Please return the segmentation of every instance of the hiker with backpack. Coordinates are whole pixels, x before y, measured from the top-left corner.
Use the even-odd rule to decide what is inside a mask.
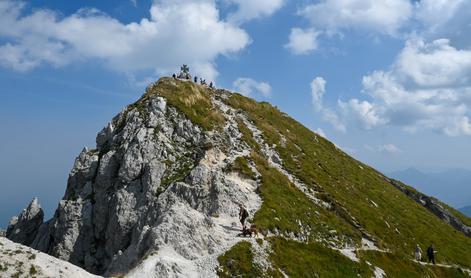
[[[429,264],[431,261],[434,265],[435,263],[435,253],[437,253],[437,250],[436,252],[433,244],[432,244],[428,247],[427,252],[427,253]]]
[[[239,214],[239,218],[242,225],[242,229],[245,230],[246,228],[245,221],[246,219],[249,215],[248,211],[245,208],[242,204],[239,204],[239,209],[240,207]]]

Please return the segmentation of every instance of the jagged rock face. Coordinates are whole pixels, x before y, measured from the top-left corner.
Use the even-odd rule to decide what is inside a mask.
[[[22,211],[18,217],[13,217],[10,222],[8,228],[6,232],[6,237],[13,241],[26,245],[30,245],[36,237],[38,229],[41,225],[43,221],[44,214],[42,209],[38,202],[38,198],[34,198],[27,207],[27,208]]]
[[[235,123],[229,123],[219,132],[204,131],[187,119],[173,107],[168,106],[164,97],[153,96],[141,104],[145,109],[145,113],[136,108],[128,108],[115,117],[97,136],[97,150],[83,149],[77,158],[69,176],[66,192],[53,218],[42,225],[42,210],[40,219],[34,218],[34,225],[29,226],[35,233],[20,241],[34,248],[83,267],[87,270],[99,274],[126,273],[144,257],[166,246],[191,262],[201,256],[217,252],[226,235],[215,222],[219,220],[230,226],[237,221],[238,209],[237,204],[250,201],[257,206],[247,208],[253,213],[261,202],[255,191],[257,183],[225,172],[225,168],[238,156],[248,155],[248,146],[236,137],[240,136]],[[167,277],[181,266],[175,262],[162,260],[155,266]],[[31,219],[29,209],[14,227],[18,227]]]

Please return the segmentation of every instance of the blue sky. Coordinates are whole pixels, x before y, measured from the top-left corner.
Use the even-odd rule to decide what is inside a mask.
[[[21,1],[5,0],[0,2],[0,169],[1,203],[0,226],[4,226],[9,217],[18,213],[33,196],[38,196],[49,216],[65,190],[68,173],[77,155],[84,146],[93,147],[96,133],[123,107],[139,98],[148,82],[177,71],[181,63],[188,63],[195,74],[216,82],[217,86],[240,91],[259,100],[269,101],[313,130],[318,132],[358,159],[386,172],[413,167],[430,172],[455,168],[471,169],[471,125],[469,121],[471,102],[471,2],[463,0],[436,1],[341,0],[304,1],[272,0],[251,1],[247,0],[71,1]]]

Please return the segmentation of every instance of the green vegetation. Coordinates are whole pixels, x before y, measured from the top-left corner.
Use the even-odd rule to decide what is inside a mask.
[[[34,275],[37,274],[37,271],[34,265],[31,265],[29,272],[30,275]]]
[[[276,230],[285,234],[293,233],[298,236],[305,230],[309,230],[312,236],[320,236],[326,239],[335,240],[334,237],[342,235],[352,239],[356,239],[359,242],[361,238],[361,234],[345,221],[337,217],[331,212],[315,204],[303,193],[297,188],[283,175],[277,170],[269,166],[266,160],[256,153],[252,153],[255,164],[262,177],[260,189],[260,194],[263,200],[262,207],[256,212],[253,222],[262,229],[274,231]],[[330,230],[336,230],[336,234],[329,234]]]
[[[237,172],[244,176],[245,177],[251,179],[256,179],[255,174],[251,169],[249,166],[249,163],[246,157],[237,157],[233,163],[229,168],[228,170],[231,171]]]
[[[178,181],[183,181],[185,177],[187,177],[193,168],[194,168],[195,164],[194,160],[186,154],[184,154],[178,158],[176,162],[173,163],[169,161],[166,161],[167,168],[161,181],[161,187],[164,189],[171,184]]]
[[[251,131],[250,130],[241,119],[236,119],[238,126],[239,130],[242,134],[242,140],[255,150],[258,151],[260,150],[260,147],[253,137],[253,135]]]
[[[179,181],[183,181],[183,179],[189,175],[194,166],[192,162],[186,161],[179,167],[179,168],[174,171],[176,172],[171,172],[170,174],[166,175],[162,178],[161,185],[164,188],[173,183]]]
[[[139,112],[139,116],[146,122],[149,118],[149,99],[156,95],[164,97],[169,105],[177,109],[185,115],[191,121],[207,131],[215,129],[222,129],[225,123],[225,119],[221,112],[213,105],[210,95],[212,91],[195,83],[178,80],[171,78],[161,78],[157,83],[147,88],[145,93],[139,100],[132,104],[128,105],[120,118],[113,119],[113,124],[118,133],[123,130],[126,123],[126,119],[129,112],[135,109]],[[159,132],[159,128],[155,128],[154,135]]]
[[[158,135],[162,128],[160,125],[157,125],[153,130],[153,139],[156,140],[158,139]]]
[[[366,264],[359,264],[352,261],[339,252],[323,246],[317,243],[310,243],[306,244],[277,237],[270,239],[271,246],[273,251],[270,257],[275,269],[280,269],[290,277],[358,277],[359,274],[362,277],[372,277],[372,272]]]
[[[6,272],[8,270],[8,266],[5,262],[5,265],[0,264],[0,272]]]
[[[469,277],[460,268],[449,268],[429,265],[425,266],[403,257],[388,253],[366,251],[362,251],[360,254],[360,258],[371,263],[376,266],[384,270],[388,277],[418,277],[416,278],[425,277]]]
[[[200,126],[205,130],[222,129],[225,123],[225,119],[221,112],[214,106],[210,98],[211,90],[195,83],[177,80],[170,78],[161,78],[156,85],[150,88],[143,98],[145,99],[155,94],[165,97],[169,105],[174,107],[180,111],[189,119],[194,123]]]
[[[253,259],[254,255],[251,249],[251,243],[244,241],[238,243],[232,248],[224,254],[218,258],[218,260],[220,267],[217,272],[219,277],[261,277],[262,273],[261,269],[253,263]]]

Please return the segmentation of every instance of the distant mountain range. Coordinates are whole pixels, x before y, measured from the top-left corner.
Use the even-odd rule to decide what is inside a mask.
[[[456,208],[463,208],[460,210],[470,215],[471,209],[471,171],[464,169],[453,169],[445,171],[432,173],[427,172],[423,172],[414,168],[410,168],[403,170],[389,173],[388,176],[399,180],[416,188],[420,191],[429,195],[436,197],[452,206]]]

